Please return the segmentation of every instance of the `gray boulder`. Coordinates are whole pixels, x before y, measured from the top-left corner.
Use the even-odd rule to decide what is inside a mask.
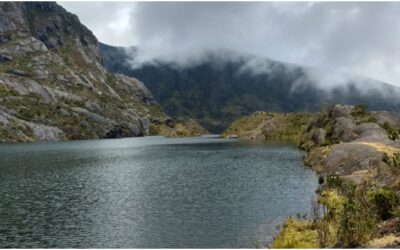
[[[324,129],[320,128],[316,128],[313,132],[311,138],[312,140],[315,145],[321,146],[325,143],[326,131]]]
[[[330,114],[332,118],[336,118],[343,117],[351,118],[352,117],[352,113],[354,110],[354,106],[348,105],[344,105],[336,104],[332,109],[331,114]]]
[[[382,158],[382,154],[372,147],[359,143],[345,143],[333,145],[330,151],[327,155],[324,161],[326,170],[329,174],[333,174],[338,173],[342,175],[348,175],[356,171],[369,169],[377,167],[381,162]]]
[[[353,130],[357,127],[353,118],[345,117],[339,117],[335,119],[336,121],[334,129],[334,137],[339,139],[340,141],[345,142],[349,142],[353,140],[357,137],[357,135]]]
[[[383,143],[389,143],[391,142],[389,138],[388,137],[387,132],[377,124],[375,123],[364,123],[357,126],[354,131],[358,134],[356,140],[357,141],[358,141],[378,142]]]

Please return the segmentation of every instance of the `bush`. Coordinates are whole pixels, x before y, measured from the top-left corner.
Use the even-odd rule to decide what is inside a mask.
[[[346,184],[342,186],[341,192],[347,198],[347,202],[344,205],[339,218],[338,225],[337,241],[340,247],[349,247],[353,248],[365,244],[371,238],[376,222],[376,217],[370,205],[367,195],[367,188],[363,185],[357,187],[350,184]]]
[[[392,217],[396,207],[400,204],[399,199],[394,191],[390,189],[386,188],[379,188],[368,192],[368,197],[377,214],[381,220],[386,220],[391,218]]]
[[[391,127],[388,122],[385,122],[382,126],[383,129],[385,129],[388,135],[389,139],[394,140],[399,139],[399,132],[398,130]]]
[[[382,161],[395,168],[395,170],[400,170],[400,153],[394,153],[392,157],[391,157],[386,153],[384,153],[382,159]]]
[[[333,174],[335,175],[329,175],[327,178],[326,183],[328,188],[341,188],[343,183],[342,180],[339,175]]]
[[[356,118],[358,118],[358,124],[371,122],[375,123],[377,122],[375,118],[371,116],[369,112],[368,111],[368,107],[364,104],[359,104],[354,107],[354,112],[353,110],[352,115]]]

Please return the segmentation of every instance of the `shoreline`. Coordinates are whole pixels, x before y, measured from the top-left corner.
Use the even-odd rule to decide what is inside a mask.
[[[314,212],[312,218],[304,219],[288,218],[272,243],[266,247],[281,248],[318,248],[373,247],[377,248],[392,247],[400,247],[400,217],[400,140],[399,135],[400,123],[398,117],[393,117],[387,112],[368,112],[365,106],[334,105],[314,116],[307,114],[287,114],[258,112],[240,119],[232,124],[224,133],[225,138],[233,133],[240,138],[253,139],[265,139],[278,138],[291,139],[305,154],[303,161],[306,166],[312,169],[317,173],[320,184],[316,191],[317,195],[317,202],[312,203]],[[322,214],[315,213],[323,207]]]

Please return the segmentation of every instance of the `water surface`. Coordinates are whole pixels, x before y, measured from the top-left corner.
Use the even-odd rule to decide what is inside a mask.
[[[159,137],[147,137],[113,140],[99,140],[30,144],[0,145],[0,247],[71,248],[224,248],[255,247],[254,243],[268,241],[276,232],[276,228],[287,216],[308,213],[310,209],[312,196],[317,184],[314,173],[302,165],[302,153],[290,144],[280,143],[247,143],[209,137],[175,139]]]

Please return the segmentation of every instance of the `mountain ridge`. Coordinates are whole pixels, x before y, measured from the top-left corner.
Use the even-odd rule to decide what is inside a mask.
[[[311,77],[313,73],[318,77],[316,68],[286,63],[264,58],[233,52],[239,55],[229,55],[226,50],[223,56],[211,52],[201,60],[187,66],[158,60],[140,64],[135,58],[141,47],[131,47],[129,52],[124,51],[123,47],[116,48],[109,45],[101,44],[100,48],[103,55],[105,67],[112,71],[141,79],[170,116],[187,116],[199,120],[201,124],[211,131],[216,132],[221,132],[233,121],[242,116],[258,111],[285,112],[316,112],[327,103],[339,103],[355,105],[363,102],[372,110],[400,111],[400,103],[399,99],[400,89],[387,83],[367,78],[363,78],[355,82],[350,80],[341,85],[334,86],[327,89],[321,84],[316,84],[317,79]],[[328,76],[336,74],[328,72]],[[130,66],[136,63],[135,67]]]

